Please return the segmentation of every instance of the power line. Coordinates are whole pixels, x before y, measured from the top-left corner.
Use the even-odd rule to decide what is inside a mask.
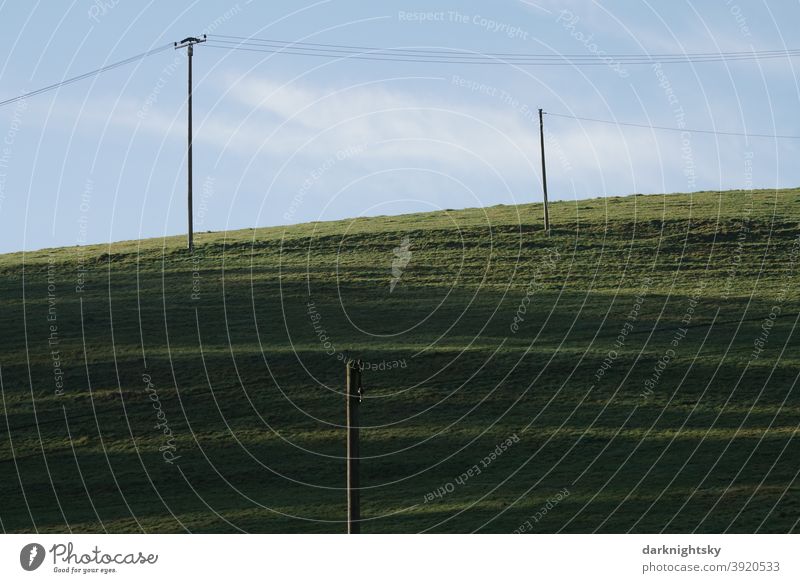
[[[324,49],[312,47],[295,47],[291,45],[285,45],[217,40],[213,48],[226,48],[234,50],[248,50],[256,52],[275,53],[333,58],[360,58],[368,60],[410,62],[485,64],[512,64],[534,66],[551,65],[566,66],[600,65],[618,64],[623,65],[678,64],[716,62],[748,61],[758,59],[769,59],[800,56],[800,52],[783,52],[779,54],[743,54],[718,55],[707,57],[685,57],[663,58],[632,57],[628,59],[613,58],[609,56],[597,57],[577,55],[544,55],[536,58],[517,55],[488,54],[480,53],[469,54],[444,52],[422,53],[408,51],[403,52],[393,49],[370,51],[343,49]]]
[[[459,64],[483,64],[533,66],[588,66],[607,65],[610,58],[624,65],[652,64],[657,62],[674,63],[689,63],[770,59],[800,56],[800,49],[766,51],[670,54],[666,53],[645,55],[617,54],[600,55],[592,54],[551,55],[531,53],[483,53],[454,49],[381,48],[377,47],[287,41],[223,35],[210,35],[218,40],[205,45],[212,48],[302,56],[312,56],[329,58],[422,63]],[[0,102],[1,107],[53,90],[125,65],[163,51],[171,47],[170,43],[85,73]],[[637,125],[588,119],[584,121],[595,121],[620,125]],[[746,134],[755,137],[773,137],[768,135]],[[731,135],[747,135],[730,132],[722,132]],[[696,130],[702,133],[716,133],[712,131]],[[653,127],[657,129],[677,129]],[[797,136],[785,136],[793,139]]]
[[[563,57],[554,57],[561,60],[512,60],[502,57],[447,58],[434,55],[412,55],[359,52],[350,53],[322,52],[312,52],[301,47],[296,50],[292,50],[282,47],[267,47],[266,45],[218,44],[225,41],[215,41],[205,45],[210,48],[263,53],[315,57],[322,57],[332,59],[348,59],[418,63],[463,64],[487,65],[548,66],[606,66],[618,63],[614,61],[610,62],[602,59],[580,61]],[[665,61],[656,59],[633,61],[621,61],[620,65],[651,65],[656,63],[673,64],[742,61],[753,60],[753,56],[739,57],[732,57]],[[761,59],[794,56],[800,56],[800,52],[768,56],[756,56]]]
[[[205,45],[212,48],[302,56],[310,56],[330,58],[423,63],[540,66],[595,66],[608,65],[609,58],[624,65],[637,65],[659,63],[691,63],[789,58],[800,56],[800,49],[706,53],[616,54],[576,54],[554,55],[531,53],[484,53],[455,49],[382,48],[378,47],[303,42],[222,35],[210,35],[215,41]],[[0,102],[1,107],[50,91],[128,64],[173,47],[170,43],[85,73]],[[574,118],[593,122],[677,131],[758,137],[770,137],[795,139],[799,136],[777,136],[762,134],[745,134],[733,132],[716,132],[709,130],[690,130],[599,120],[588,118]]]
[[[762,56],[796,56],[800,53],[800,49],[785,49],[765,51],[714,52],[710,53],[659,53],[637,54],[567,54],[559,55],[535,53],[488,53],[452,48],[441,50],[413,48],[383,48],[375,47],[303,42],[299,41],[286,41],[274,39],[263,39],[252,37],[241,37],[225,35],[209,35],[213,38],[222,39],[234,39],[229,41],[219,40],[215,42],[236,42],[242,44],[261,44],[265,46],[275,45],[279,46],[300,48],[307,47],[323,47],[315,50],[332,49],[343,49],[359,52],[396,52],[447,55],[459,55],[475,57],[548,58],[552,59],[575,58],[588,58],[596,60],[602,60],[608,57],[619,59],[629,58],[639,60],[645,59],[694,58],[710,57],[733,58],[739,57],[756,58]]]
[[[436,50],[409,48],[383,48],[363,46],[285,41],[223,35],[208,35],[213,38],[233,40],[218,40],[204,45],[212,48],[304,56],[311,56],[344,59],[359,59],[385,61],[460,64],[573,65],[607,65],[607,57],[640,59],[622,64],[640,64],[660,62],[707,62],[711,60],[745,60],[800,56],[800,49],[768,51],[635,55],[547,55],[531,53],[473,53],[460,49]],[[662,126],[585,117],[549,112],[543,112],[548,115],[581,121],[654,130],[756,138],[783,139],[800,139],[800,135],[753,133]],[[173,42],[111,64],[0,102],[1,107],[47,92],[131,63],[173,47]]]
[[[567,66],[572,65],[609,65],[609,60],[626,65],[638,65],[658,63],[690,63],[759,60],[800,56],[800,49],[704,53],[617,54],[566,54],[562,55],[527,53],[487,53],[457,49],[384,48],[365,46],[300,42],[221,35],[210,35],[211,47],[258,52],[333,58],[351,58],[369,60],[409,62],[488,64],[547,65]]]
[[[0,101],[0,107],[8,105],[61,87],[99,74],[125,65],[173,47],[173,43],[170,43],[145,52],[82,74],[38,89],[15,97]]]
[[[454,48],[448,48],[444,50],[438,50],[415,48],[384,48],[361,46],[302,42],[304,41],[286,41],[274,39],[262,39],[254,37],[244,37],[225,35],[213,35],[207,35],[213,38],[233,39],[240,41],[272,43],[295,46],[309,46],[333,48],[356,49],[363,51],[394,51],[430,53],[465,54],[492,56],[561,57],[557,55],[537,53],[486,53]],[[697,53],[658,53],[638,54],[608,54],[604,56],[640,58],[644,56],[651,57],[667,57],[734,55],[746,55],[776,53],[784,54],[800,52],[800,49],[781,49],[769,51],[749,51],[727,52]],[[567,57],[585,57],[602,58],[595,53],[589,54],[566,54]]]
[[[661,126],[637,123],[581,117],[577,116],[548,112],[544,112],[545,114],[557,117],[589,122],[600,123],[611,125],[632,127],[655,130],[660,130],[678,132],[685,132],[706,134],[756,138],[783,139],[800,139],[800,135],[772,134],[739,132],[710,130],[706,129],[681,128],[665,126]]]

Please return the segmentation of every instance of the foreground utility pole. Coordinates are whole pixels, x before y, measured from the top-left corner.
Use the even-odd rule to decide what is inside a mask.
[[[359,460],[360,456],[359,443],[359,406],[363,394],[361,378],[362,366],[361,361],[349,360],[346,366],[346,395],[347,459],[347,489],[348,507],[347,530],[348,534],[360,534]]]
[[[543,192],[544,208],[544,226],[547,236],[550,236],[550,227],[547,190],[545,155],[545,147],[543,127],[543,111],[540,107],[538,110],[539,115],[540,127],[541,159]]]
[[[192,182],[192,67],[193,45],[207,41],[205,33],[202,39],[194,37],[188,37],[179,42],[174,42],[174,49],[178,49],[186,47],[188,59],[188,149],[187,153],[188,169],[188,191],[187,195],[188,199],[188,251],[193,252],[193,205]]]

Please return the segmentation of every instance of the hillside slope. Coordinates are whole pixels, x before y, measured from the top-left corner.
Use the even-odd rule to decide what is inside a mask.
[[[541,233],[541,205],[462,210],[197,235],[194,256],[184,251],[181,237],[0,256],[0,373],[3,413],[0,417],[0,525],[4,531],[77,532],[342,532],[345,514],[343,358],[365,359],[366,398],[361,407],[363,532],[793,531],[800,514],[800,471],[797,322],[800,305],[800,190],[606,198],[552,204],[552,237]]]

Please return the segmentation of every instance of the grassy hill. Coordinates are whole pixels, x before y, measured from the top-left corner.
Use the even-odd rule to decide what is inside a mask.
[[[198,235],[193,257],[180,237],[0,255],[0,376],[2,387],[0,426],[0,525],[4,531],[77,532],[344,532],[344,357],[366,360],[361,424],[363,532],[793,531],[800,515],[798,424],[800,420],[798,313],[800,306],[800,190],[783,190],[602,198],[552,204],[552,237],[541,232],[541,205],[460,210]]]

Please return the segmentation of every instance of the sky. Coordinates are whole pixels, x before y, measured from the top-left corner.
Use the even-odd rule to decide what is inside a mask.
[[[537,108],[545,109],[548,190],[551,200],[573,200],[602,196],[748,188],[794,187],[800,183],[799,140],[682,133],[575,120],[555,114],[650,125],[745,133],[800,135],[798,58],[682,64],[573,66],[529,66],[391,62],[284,55],[213,48],[210,42],[194,49],[194,220],[196,233],[421,211],[542,201]],[[445,1],[148,2],[123,0],[76,0],[72,2],[1,2],[0,10],[0,101],[194,35],[222,35],[345,45],[559,55],[671,54],[798,49],[799,2],[733,1],[674,2],[503,0],[495,2]],[[185,234],[186,230],[187,51],[168,49],[133,63],[0,108],[0,253]]]

